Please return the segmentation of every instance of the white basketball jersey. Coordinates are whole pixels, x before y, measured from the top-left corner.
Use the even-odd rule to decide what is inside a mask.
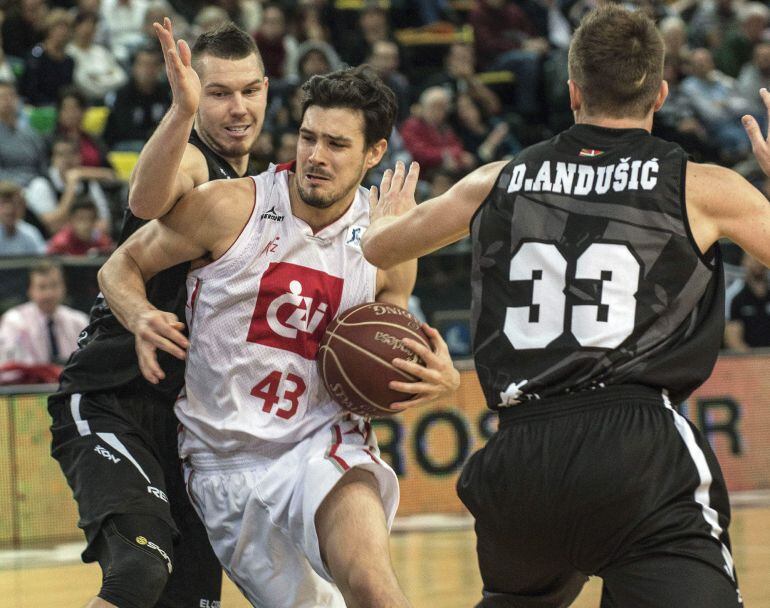
[[[213,263],[190,272],[187,279],[188,300],[187,315],[190,338],[184,388],[175,408],[183,428],[179,446],[183,457],[195,452],[227,452],[260,448],[264,441],[292,442],[299,441],[342,411],[326,392],[317,370],[316,353],[327,324],[340,313],[354,305],[375,300],[376,269],[363,258],[359,240],[369,221],[368,192],[360,187],[350,208],[337,221],[314,234],[310,226],[292,214],[289,197],[289,165],[280,165],[252,178],[256,185],[256,205],[243,231],[228,251]]]

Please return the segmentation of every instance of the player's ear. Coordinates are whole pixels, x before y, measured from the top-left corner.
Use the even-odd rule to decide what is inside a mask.
[[[669,91],[669,87],[667,82],[664,78],[661,82],[660,88],[653,109],[654,112],[657,112],[663,105],[668,95]]]
[[[366,162],[367,170],[377,165],[383,157],[387,149],[388,145],[387,140],[383,138],[370,146],[367,151],[366,156]]]
[[[580,110],[583,102],[582,97],[582,93],[579,87],[574,80],[570,79],[568,81],[568,85],[570,101],[570,109],[574,112]]]

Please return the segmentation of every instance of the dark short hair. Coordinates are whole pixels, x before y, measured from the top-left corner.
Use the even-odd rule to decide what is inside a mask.
[[[615,4],[606,4],[588,13],[574,34],[569,51],[568,65],[570,78],[579,86],[588,112],[616,118],[625,117],[640,118],[647,114],[656,100],[663,77],[664,55],[664,42],[653,21],[641,10],[631,11]]]
[[[95,203],[89,196],[85,195],[81,195],[73,202],[70,208],[68,216],[71,217],[78,211],[83,210],[87,210],[91,211],[98,216],[98,210]]]
[[[62,267],[59,263],[49,259],[44,259],[34,263],[29,269],[29,283],[31,284],[33,275],[47,275],[54,271],[58,271],[63,278],[63,271]]]
[[[195,67],[201,58],[207,55],[224,59],[242,59],[252,54],[256,55],[260,68],[264,73],[264,65],[260,53],[254,40],[251,36],[232,22],[225,22],[212,30],[202,33],[196,40],[192,48],[193,63]]]
[[[366,148],[383,139],[387,140],[390,136],[394,125],[397,109],[397,101],[394,93],[367,64],[354,68],[348,68],[322,75],[315,75],[302,85],[304,96],[302,107],[302,117],[310,106],[318,106],[324,108],[348,108],[361,111],[364,119],[364,134]]]
[[[5,200],[13,200],[22,193],[22,189],[20,185],[14,182],[7,180],[0,180],[0,199]]]
[[[65,85],[59,89],[57,96],[57,102],[56,106],[57,112],[61,110],[64,100],[68,98],[73,98],[78,102],[79,106],[85,110],[89,106],[86,97],[73,85]]]

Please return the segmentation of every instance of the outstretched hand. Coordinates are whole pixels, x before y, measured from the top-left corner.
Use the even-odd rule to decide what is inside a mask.
[[[391,410],[400,411],[435,402],[447,398],[456,391],[460,383],[460,374],[454,366],[447,345],[437,330],[423,323],[422,328],[428,337],[432,348],[428,348],[420,342],[407,338],[403,340],[404,345],[415,353],[421,358],[425,365],[399,358],[393,359],[392,364],[399,369],[416,377],[418,380],[414,382],[392,381],[388,384],[391,389],[413,395],[411,399],[401,402],[397,402],[390,405]]]
[[[131,329],[135,336],[135,346],[140,370],[144,378],[152,384],[156,384],[165,378],[165,374],[159,364],[157,356],[157,348],[166,352],[177,358],[184,360],[189,342],[182,332],[184,325],[173,313],[156,310],[151,310],[141,314]]]
[[[770,132],[767,136],[763,134],[755,118],[749,115],[744,115],[742,119],[743,126],[751,142],[754,155],[757,161],[765,174],[770,176]],[[768,114],[768,121],[770,124],[770,93],[765,87],[760,90],[760,95]]]
[[[160,42],[164,56],[166,72],[173,96],[173,102],[186,114],[193,115],[197,112],[201,90],[201,84],[198,76],[191,65],[191,50],[187,43],[181,39],[175,44],[171,20],[165,16],[162,25],[157,22],[153,23],[153,27]]]
[[[403,162],[398,160],[394,170],[389,169],[384,172],[379,191],[375,185],[370,190],[370,224],[383,217],[401,215],[416,207],[415,192],[419,176],[419,165],[416,161],[411,163],[408,173]]]

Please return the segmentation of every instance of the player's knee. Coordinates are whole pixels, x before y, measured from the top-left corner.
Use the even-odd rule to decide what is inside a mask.
[[[102,587],[99,596],[123,608],[149,608],[155,605],[162,593],[168,580],[169,574],[167,565],[157,558],[137,549],[131,547],[114,558],[112,564],[112,568],[105,574]]]
[[[103,571],[103,581],[99,597],[122,608],[149,608],[155,605],[165,587],[173,567],[172,541],[170,532],[165,524],[154,518],[143,521],[139,519],[129,519],[136,516],[120,516],[106,524],[100,549],[99,561]],[[146,530],[145,535],[137,533],[137,524]]]

